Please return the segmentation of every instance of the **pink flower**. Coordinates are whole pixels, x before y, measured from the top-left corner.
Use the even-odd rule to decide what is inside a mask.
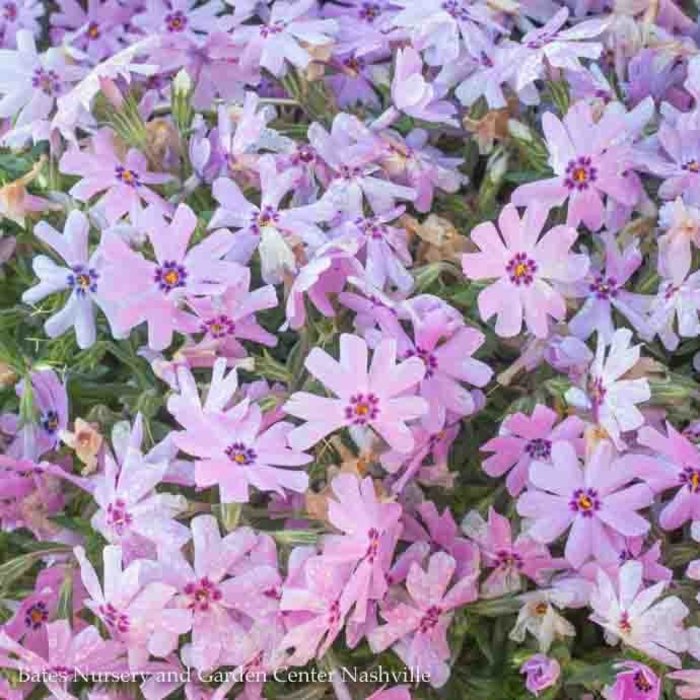
[[[389,338],[382,341],[374,352],[371,365],[367,370],[368,354],[367,343],[360,337],[343,333],[340,338],[340,360],[336,361],[320,348],[314,348],[305,361],[306,369],[333,392],[338,398],[321,397],[304,391],[294,393],[284,407],[286,412],[307,422],[291,431],[289,438],[290,445],[297,449],[305,449],[313,445],[330,433],[342,427],[372,428],[382,436],[392,448],[408,452],[413,446],[413,438],[406,422],[417,418],[427,410],[425,399],[413,395],[414,388],[425,374],[424,363],[416,357],[410,358],[399,364],[396,363],[396,342]]]
[[[105,457],[105,473],[95,476],[93,496],[100,508],[91,519],[91,526],[99,532],[112,544],[119,544],[128,554],[127,559],[133,559],[135,554],[155,553],[155,547],[182,547],[190,538],[189,529],[174,518],[187,509],[187,499],[181,495],[155,492],[155,487],[162,481],[169,466],[168,460],[163,456],[158,460],[146,459],[137,446],[129,445],[125,451],[119,464],[108,452]],[[141,416],[137,415],[134,427],[134,434],[141,434]]]
[[[606,700],[659,700],[661,689],[661,680],[650,667],[634,661],[626,661],[615,665],[616,669],[620,669],[612,686],[607,686],[602,693]]]
[[[550,164],[555,173],[555,178],[522,185],[513,193],[512,202],[517,205],[524,205],[534,200],[540,201],[549,207],[560,206],[569,199],[567,225],[576,226],[582,221],[589,229],[596,231],[601,228],[604,218],[603,194],[624,205],[634,205],[637,200],[637,193],[625,178],[624,173],[632,164],[631,149],[624,143],[627,132],[627,126],[623,116],[617,111],[608,110],[598,122],[594,121],[591,108],[587,102],[581,101],[572,106],[562,122],[551,112],[544,113],[542,125],[550,156]]]
[[[167,203],[147,185],[160,184],[171,180],[171,175],[149,172],[146,157],[136,149],[131,148],[123,159],[116,153],[112,132],[106,128],[97,132],[92,139],[92,152],[80,151],[76,146],[68,150],[62,157],[59,163],[60,171],[83,178],[70,189],[69,194],[80,201],[89,202],[96,194],[107,190],[96,205],[103,212],[110,224],[114,223],[127,213],[132,214],[140,212],[143,201],[165,211],[168,207]]]
[[[68,691],[68,686],[79,674],[118,673],[126,671],[126,665],[123,659],[124,648],[122,644],[116,641],[104,640],[96,628],[92,626],[85,627],[74,635],[67,620],[58,620],[47,625],[48,646],[46,655],[39,655],[16,642],[0,631],[0,666],[47,678],[45,682],[46,687],[52,695],[60,700],[69,700],[74,697]]]
[[[320,658],[324,655],[341,631],[353,601],[347,586],[352,563],[340,564],[323,556],[310,556],[301,564],[300,581],[287,581],[283,589],[280,604],[288,630],[281,643],[281,648],[295,650],[285,661],[294,665],[304,665],[314,658]]]
[[[180,449],[195,457],[195,481],[198,487],[205,488],[218,485],[223,503],[243,503],[249,501],[249,485],[261,491],[272,491],[283,495],[285,488],[297,492],[304,492],[308,486],[308,475],[297,468],[312,462],[312,457],[288,446],[288,438],[294,426],[282,420],[268,427],[263,426],[263,415],[259,406],[245,399],[228,410],[222,410],[231,398],[236,386],[232,381],[220,386],[213,379],[210,397],[220,391],[217,404],[201,407],[198,399],[190,400],[187,394],[169,402],[169,409],[185,429],[174,434],[173,440]],[[215,363],[214,379],[222,379],[226,360],[220,359]],[[235,369],[232,374],[235,382]]]
[[[270,584],[274,584],[278,577],[276,569],[267,566],[263,572],[259,567],[250,567],[242,577],[227,578],[228,571],[252,549],[256,541],[254,533],[249,528],[239,528],[222,538],[215,517],[208,515],[200,515],[192,520],[191,525],[194,548],[194,566],[190,565],[178,549],[162,550],[159,555],[163,581],[176,587],[178,592],[173,600],[176,608],[192,611],[192,643],[187,652],[188,663],[203,672],[221,665],[224,655],[228,663],[242,663],[245,651],[245,631],[229,612],[241,604],[251,606]],[[240,580],[249,578],[249,587],[244,590]],[[252,572],[256,581],[250,581]]]
[[[491,222],[481,224],[472,231],[471,237],[482,252],[462,255],[463,273],[470,279],[477,280],[498,278],[495,282],[479,293],[478,306],[482,319],[487,320],[496,314],[496,333],[503,337],[511,337],[520,333],[524,316],[527,328],[537,336],[544,338],[548,333],[547,316],[561,321],[567,313],[564,298],[551,283],[570,283],[585,277],[589,263],[587,256],[579,254],[570,254],[569,250],[577,238],[576,229],[565,226],[555,226],[539,238],[547,218],[547,210],[538,205],[530,206],[521,220],[514,205],[507,205],[501,212],[498,221],[501,234]]]
[[[371,694],[366,700],[411,700],[410,692],[406,686],[398,686],[390,689],[383,689]]]
[[[528,691],[537,696],[541,693],[539,692],[556,684],[559,678],[561,670],[560,666],[557,660],[546,656],[543,654],[535,654],[522,664],[519,672],[526,675],[525,685]]]
[[[662,510],[659,519],[660,526],[666,530],[677,529],[689,520],[700,520],[700,452],[696,446],[674,428],[671,424],[667,423],[667,436],[650,427],[642,427],[638,433],[638,442],[659,456],[653,458],[643,455],[635,455],[627,458],[630,463],[635,463],[639,474],[656,494],[671,488],[677,488],[675,494]]]
[[[678,696],[684,700],[695,700],[700,697],[700,670],[691,669],[687,670],[676,671],[669,673],[666,677],[672,680],[679,681],[685,685],[676,686],[675,691]]]
[[[508,472],[506,483],[509,493],[513,496],[519,495],[527,483],[530,466],[535,461],[550,461],[552,444],[556,441],[568,441],[575,446],[578,453],[582,452],[583,444],[582,437],[584,422],[576,416],[569,416],[557,425],[558,416],[556,412],[538,403],[534,408],[531,417],[521,412],[507,416],[502,425],[500,434],[483,444],[480,451],[495,453],[482,461],[482,467],[489,476],[499,477]]]
[[[377,497],[372,479],[367,477],[361,481],[353,474],[340,474],[330,484],[336,498],[328,502],[328,519],[343,535],[326,535],[323,544],[323,556],[326,561],[340,565],[353,564],[353,571],[347,583],[343,605],[347,610],[354,604],[353,621],[365,622],[368,602],[372,600],[382,600],[387,590],[386,576],[401,528],[399,521],[402,509],[398,503],[382,502]]]
[[[170,345],[174,331],[193,332],[197,327],[196,318],[181,309],[182,298],[210,295],[223,293],[228,285],[236,282],[243,272],[239,265],[221,260],[231,247],[233,239],[229,231],[221,230],[210,234],[188,251],[188,244],[197,224],[196,216],[187,205],[180,204],[170,222],[165,221],[161,212],[154,208],[147,209],[139,219],[139,227],[146,231],[153,248],[156,260],[152,262],[130,248],[118,234],[112,231],[105,232],[101,246],[104,260],[102,287],[105,297],[115,302],[120,302],[115,314],[115,325],[124,333],[146,320],[148,325],[149,347],[154,350],[163,350]],[[122,274],[126,268],[130,271],[129,275]]]
[[[686,651],[688,644],[687,633],[683,626],[683,620],[690,612],[677,596],[670,596],[655,604],[665,587],[664,581],[645,589],[642,588],[642,565],[637,562],[628,562],[619,569],[619,594],[609,576],[601,569],[598,574],[597,584],[591,593],[590,602],[593,612],[591,619],[605,629],[607,642],[614,644],[621,640],[627,645],[642,652],[652,658],[675,668],[681,668],[681,662],[677,654]]]
[[[479,545],[484,568],[493,570],[481,586],[485,597],[496,597],[519,591],[522,587],[522,575],[537,583],[543,583],[543,573],[555,567],[555,563],[545,545],[535,541],[522,533],[514,541],[510,521],[490,507],[487,524],[482,521],[477,513],[467,515],[461,526]]]
[[[80,566],[82,581],[90,597],[86,602],[87,607],[104,623],[113,639],[123,642],[127,648],[130,670],[140,670],[148,660],[149,654],[166,658],[177,646],[179,636],[191,630],[192,611],[168,607],[177,589],[159,581],[153,581],[143,586],[141,582],[143,560],[133,562],[122,571],[122,551],[120,547],[109,545],[103,549],[104,573],[104,589],[100,584],[94,567],[88,560],[82,547],[75,547],[74,552]]]
[[[161,34],[168,41],[176,41],[184,38],[195,39],[199,34],[208,33],[217,27],[217,15],[223,8],[223,4],[218,0],[212,0],[199,4],[192,0],[148,0],[143,11],[136,14],[132,23],[146,34]]]
[[[395,644],[395,651],[409,668],[417,669],[430,675],[430,684],[434,687],[440,687],[446,683],[450,673],[448,663],[450,652],[445,635],[452,618],[451,610],[477,599],[477,571],[456,581],[451,589],[447,592],[456,568],[455,560],[443,551],[431,555],[426,572],[416,562],[411,566],[405,586],[410,596],[410,604],[402,602],[382,610],[382,615],[388,623],[370,632],[368,639],[373,652],[378,653]]]
[[[544,543],[553,542],[571,526],[565,549],[565,557],[577,569],[591,556],[600,559],[609,558],[614,550],[610,534],[617,532],[625,536],[639,536],[649,531],[649,523],[635,512],[650,505],[654,495],[646,484],[630,484],[636,475],[630,463],[614,459],[612,446],[607,440],[596,445],[583,470],[573,446],[565,442],[555,442],[551,449],[552,463],[534,461],[530,469],[530,488],[518,499],[517,508],[520,515],[535,519],[527,534],[535,540]]]

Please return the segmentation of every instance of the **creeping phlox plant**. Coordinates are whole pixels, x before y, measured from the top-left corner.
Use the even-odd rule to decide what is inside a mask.
[[[275,698],[314,700],[514,700],[537,696],[551,700],[700,698],[700,265],[700,33],[697,4],[684,0],[0,0],[0,678],[0,700],[207,700]]]

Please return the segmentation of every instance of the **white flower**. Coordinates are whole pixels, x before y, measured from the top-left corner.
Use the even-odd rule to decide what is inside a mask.
[[[646,589],[642,588],[643,565],[636,561],[629,561],[619,569],[619,596],[614,584],[603,569],[598,571],[597,584],[592,591],[590,602],[593,612],[591,619],[604,628],[607,642],[612,645],[621,640],[628,646],[638,649],[652,658],[677,668],[681,668],[681,661],[675,652],[685,652],[688,647],[688,635],[683,626],[683,621],[690,611],[677,596],[670,596],[655,604],[667,584],[662,581]]]

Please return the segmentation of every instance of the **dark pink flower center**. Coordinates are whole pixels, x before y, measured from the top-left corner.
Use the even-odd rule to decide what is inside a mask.
[[[424,634],[429,632],[439,623],[439,618],[443,611],[439,606],[430,606],[419,623],[418,630],[419,632]]]
[[[588,156],[582,156],[568,162],[564,182],[565,186],[570,190],[575,190],[582,191],[588,189],[590,183],[597,179],[597,170],[592,164],[592,159]]]
[[[598,299],[605,300],[616,297],[618,293],[619,286],[615,278],[611,277],[606,277],[602,274],[596,276],[593,282],[589,285],[589,289]]]
[[[691,493],[698,493],[700,490],[700,469],[694,468],[689,466],[685,466],[679,475],[680,482],[686,486]]]
[[[628,612],[624,611],[620,616],[619,625],[618,625],[621,632],[628,634],[632,631],[632,627]]]
[[[534,438],[527,443],[525,450],[530,457],[534,459],[549,459],[551,455],[551,441],[543,438]]]
[[[313,148],[308,145],[300,145],[297,149],[292,158],[292,163],[296,165],[300,163],[307,164],[314,162],[316,158],[316,154]]]
[[[53,70],[46,70],[43,68],[37,68],[34,72],[32,79],[32,83],[33,87],[37,88],[47,95],[54,96],[60,92],[61,82],[58,74]]]
[[[141,185],[139,174],[135,171],[133,169],[127,168],[119,164],[115,169],[115,175],[118,181],[131,187],[136,188]]]
[[[523,568],[524,564],[522,557],[517,553],[511,550],[505,549],[501,549],[496,552],[496,567],[505,570],[515,569],[519,570]]]
[[[165,20],[167,31],[173,33],[178,33],[183,31],[186,29],[188,22],[187,17],[179,10],[166,14]]]
[[[3,10],[2,14],[4,19],[9,22],[14,22],[18,17],[18,8],[15,2],[7,2],[3,4]]]
[[[529,286],[534,280],[534,276],[538,268],[537,263],[524,252],[519,252],[511,258],[506,267],[506,271],[512,283],[518,286],[524,285]]]
[[[186,286],[186,282],[188,274],[184,266],[179,264],[174,261],[165,261],[161,266],[157,267],[154,276],[154,280],[159,289],[165,293],[168,293],[174,289]]]
[[[362,175],[362,170],[358,167],[352,167],[344,165],[341,165],[338,171],[341,178],[347,180],[351,180]]]
[[[359,393],[351,396],[349,403],[345,408],[345,417],[356,425],[365,425],[378,417],[379,413],[379,398],[372,393],[365,394]]]
[[[118,498],[114,501],[108,504],[107,509],[107,515],[106,519],[108,527],[114,530],[118,536],[123,535],[133,522],[133,517],[129,512],[126,504],[124,500]]]
[[[203,322],[202,327],[203,332],[207,333],[213,337],[219,339],[231,335],[235,332],[235,325],[234,321],[224,314],[222,314]]]
[[[258,456],[253,449],[249,448],[242,442],[234,442],[226,448],[225,453],[230,460],[236,464],[243,466],[253,464]]]
[[[108,627],[112,630],[120,633],[124,633],[128,632],[130,625],[128,615],[120,611],[111,603],[108,603],[104,605],[100,605],[98,609],[100,616]]]
[[[222,599],[222,591],[206,576],[198,580],[187,584],[184,588],[184,594],[190,598],[188,608],[199,612],[207,611],[213,603],[216,603]]]
[[[654,684],[649,679],[643,670],[640,669],[635,672],[633,677],[633,681],[635,686],[639,691],[643,693],[647,693],[651,692],[654,688]]]
[[[595,512],[600,508],[600,502],[597,491],[591,488],[584,488],[575,490],[569,503],[570,508],[575,512],[579,513],[585,517],[592,517]]]
[[[591,401],[595,409],[603,403],[608,390],[604,387],[602,378],[593,378],[589,385],[589,393]]]
[[[46,603],[43,601],[38,601],[29,607],[25,613],[24,621],[26,627],[35,630],[39,629],[48,619],[48,611]]]
[[[339,623],[341,615],[340,614],[340,604],[339,600],[335,600],[329,607],[328,616],[328,627],[334,627]]]
[[[680,286],[674,284],[669,281],[664,288],[663,295],[665,300],[668,301],[672,299],[680,290]]]

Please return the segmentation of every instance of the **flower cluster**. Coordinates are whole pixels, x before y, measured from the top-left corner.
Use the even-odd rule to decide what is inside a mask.
[[[700,697],[699,557],[700,522],[700,69],[697,7],[675,0],[68,0],[0,0],[0,277],[0,699],[213,700],[281,697],[392,700],[444,697],[645,700]]]

